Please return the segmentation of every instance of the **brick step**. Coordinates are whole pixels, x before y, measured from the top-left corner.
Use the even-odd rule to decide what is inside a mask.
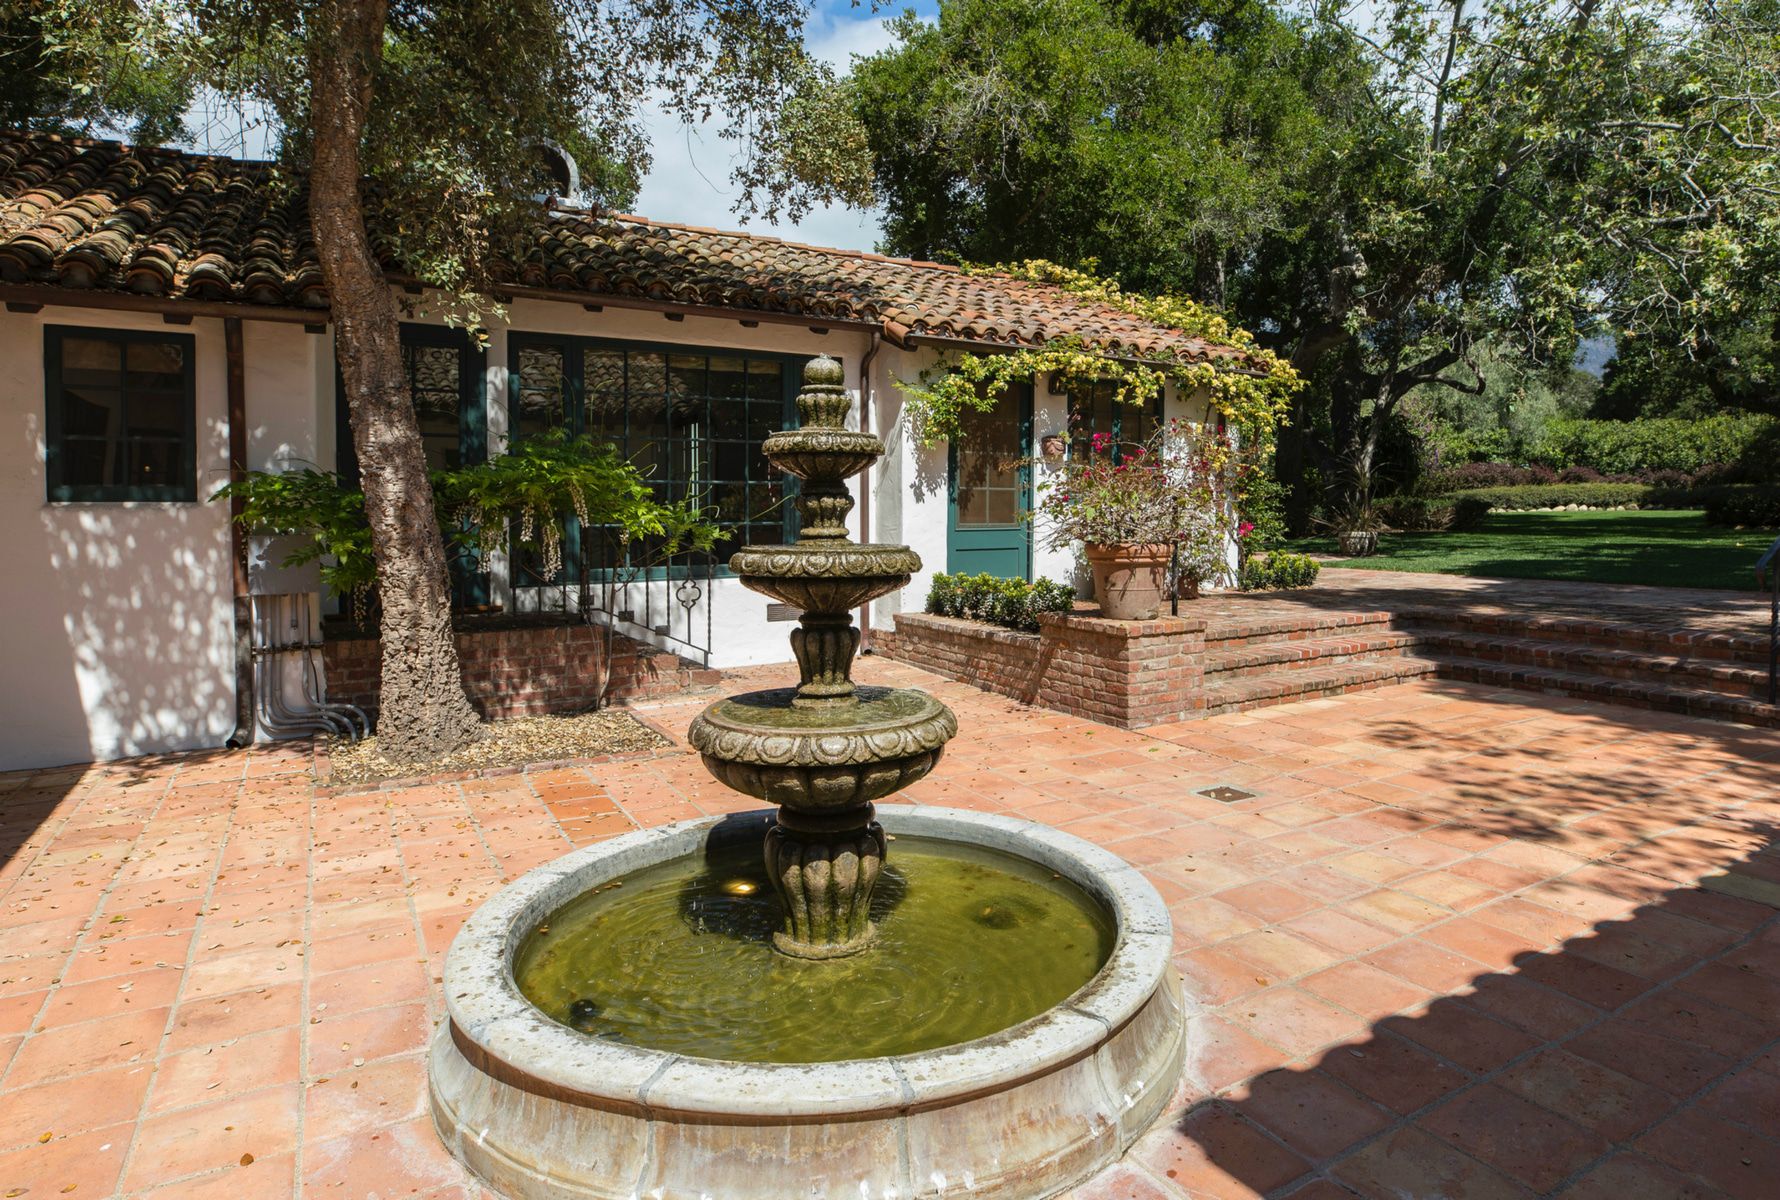
[[[1390,630],[1394,615],[1385,611],[1321,612],[1310,609],[1274,614],[1243,615],[1239,620],[1213,620],[1204,633],[1207,652],[1244,647],[1317,640],[1364,633],[1378,633]]]
[[[1416,635],[1426,647],[1461,658],[1695,690],[1720,692],[1732,696],[1766,699],[1767,669],[1732,660],[1583,645],[1539,638],[1509,638],[1498,635],[1442,630],[1422,630]]]
[[[1224,645],[1208,651],[1203,659],[1206,683],[1213,686],[1231,679],[1361,661],[1378,661],[1411,652],[1423,643],[1427,635],[1362,626],[1335,637],[1265,643],[1257,645]]]
[[[1387,686],[1434,675],[1438,664],[1422,656],[1405,655],[1382,660],[1345,662],[1332,665],[1314,665],[1239,678],[1207,686],[1203,692],[1205,702],[1204,715],[1209,716]]]
[[[1563,695],[1621,705],[1767,727],[1780,727],[1780,707],[1749,697],[1736,696],[1717,691],[1666,686],[1592,674],[1482,660],[1432,651],[1425,656],[1437,666],[1440,678]]]
[[[1745,634],[1686,632],[1646,628],[1634,624],[1593,621],[1577,617],[1527,613],[1472,613],[1456,607],[1452,609],[1415,606],[1398,610],[1396,627],[1416,630],[1435,629],[1516,639],[1561,642],[1573,645],[1674,655],[1758,665],[1765,670],[1768,652],[1765,627]]]

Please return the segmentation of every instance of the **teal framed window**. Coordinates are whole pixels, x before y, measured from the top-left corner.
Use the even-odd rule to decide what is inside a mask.
[[[45,426],[47,497],[50,501],[196,501],[195,339],[190,334],[59,326],[45,328],[46,421]]]
[[[784,480],[762,456],[761,444],[770,433],[795,424],[795,397],[802,358],[782,354],[527,333],[509,338],[509,428],[517,439],[560,428],[612,442],[643,474],[662,501],[691,500],[712,510],[728,536],[710,556],[719,570],[736,548],[744,544],[790,542],[796,533]],[[571,528],[562,577],[544,579],[532,555],[515,555],[515,586],[554,586],[573,578],[580,558],[580,530]]]
[[[1070,428],[1070,456],[1075,459],[1084,459],[1094,454],[1092,444],[1095,434],[1109,435],[1111,444],[1099,452],[1117,464],[1122,461],[1126,450],[1142,443],[1155,433],[1161,422],[1162,397],[1160,393],[1147,404],[1139,406],[1121,402],[1118,398],[1118,385],[1115,381],[1101,380],[1087,386],[1072,389],[1069,394]]]

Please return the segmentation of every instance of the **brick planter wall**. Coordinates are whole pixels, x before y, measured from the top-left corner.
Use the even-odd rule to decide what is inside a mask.
[[[596,626],[574,623],[458,631],[455,638],[466,690],[473,706],[487,719],[586,710],[597,704],[605,649],[605,632]],[[618,636],[608,699],[652,699],[718,682],[718,672]],[[379,691],[380,642],[372,637],[328,638],[322,651],[329,700],[356,704],[375,719]]]
[[[876,631],[873,644],[877,652],[993,692],[1121,728],[1139,728],[1188,719],[1205,706],[1202,691],[1205,621],[1170,617],[1141,622],[1117,621],[1081,614],[1042,614],[1040,633],[1021,633],[971,621],[919,613],[897,614],[894,632]]]

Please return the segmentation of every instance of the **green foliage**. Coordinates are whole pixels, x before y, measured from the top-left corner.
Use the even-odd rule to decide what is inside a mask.
[[[1247,560],[1243,565],[1240,577],[1241,591],[1261,591],[1309,587],[1313,585],[1320,571],[1320,564],[1309,555],[1279,551]]]
[[[548,576],[560,569],[565,526],[573,518],[585,529],[602,529],[637,551],[630,559],[646,567],[688,549],[708,551],[724,534],[693,501],[663,503],[655,499],[645,478],[608,443],[555,432],[511,443],[509,452],[478,465],[431,474],[444,539],[481,554],[506,548],[509,536],[544,555]],[[311,540],[288,556],[285,566],[321,560],[323,582],[336,594],[360,605],[377,578],[363,493],[345,486],[338,474],[310,469],[291,473],[250,472],[241,483],[228,485],[211,498],[220,500],[239,495],[245,504],[239,521],[248,530],[306,537]]]
[[[1446,499],[1455,503],[1467,499],[1484,502],[1496,511],[1521,511],[1558,508],[1575,505],[1593,508],[1610,508],[1624,506],[1639,506],[1651,498],[1652,488],[1641,483],[1587,483],[1535,485],[1472,489],[1451,493]]]
[[[1041,517],[1047,546],[1069,550],[1080,544],[1119,545],[1174,545],[1181,577],[1199,582],[1224,575],[1234,530],[1235,457],[1228,437],[1216,430],[1177,420],[1162,425],[1144,444],[1126,446],[1120,462],[1111,461],[1111,435],[1095,434],[1088,454],[1069,460],[1062,471],[1040,483],[1036,519]]]
[[[1780,419],[1756,414],[1724,413],[1701,418],[1657,418],[1628,421],[1558,420],[1549,423],[1525,448],[1526,460],[1554,467],[1587,466],[1606,474],[1664,469],[1695,473],[1709,466],[1754,463],[1756,446],[1771,447],[1780,429]],[[1780,473],[1780,455],[1762,464],[1770,476]]]
[[[1128,287],[1199,294],[1258,331],[1308,380],[1283,438],[1280,466],[1301,515],[1311,502],[1302,481],[1320,477],[1363,502],[1398,405],[1411,393],[1476,394],[1497,413],[1490,425],[1447,421],[1484,439],[1453,451],[1491,456],[1541,423],[1536,409],[1569,415],[1587,385],[1565,375],[1579,338],[1607,328],[1692,349],[1770,320],[1780,225],[1772,176],[1780,122],[1780,42],[1773,0],[1611,0],[1563,5],[1516,0],[1400,0],[1383,6],[1111,3],[1103,0],[956,0],[930,24],[908,17],[893,25],[899,44],[855,66],[851,91],[870,141],[890,249],[944,261],[1095,260]]]
[[[165,57],[167,30],[152,18],[118,5],[87,0],[36,0],[0,6],[0,128],[33,130],[75,136],[102,137],[125,133],[138,142],[173,141],[184,136],[183,115],[194,97],[194,78],[177,70]]]
[[[1238,462],[1236,490],[1236,513],[1239,522],[1237,530],[1240,551],[1244,561],[1253,554],[1268,551],[1278,546],[1286,537],[1287,531],[1284,507],[1285,489],[1272,472],[1270,463],[1246,456]]]
[[[1403,531],[1462,530],[1476,528],[1488,514],[1492,506],[1488,499],[1472,492],[1436,498],[1412,496],[1387,497],[1374,501],[1374,510],[1381,522],[1389,528]]]
[[[214,501],[239,497],[244,503],[239,523],[250,532],[283,534],[310,539],[289,554],[282,565],[295,567],[320,560],[322,581],[334,594],[360,604],[374,583],[376,574],[363,493],[345,486],[337,473],[309,469],[285,473],[250,472],[242,481],[225,486],[211,497]]]
[[[981,621],[1023,631],[1038,630],[1038,615],[1048,612],[1069,612],[1074,606],[1074,589],[1067,585],[1046,579],[1029,582],[1019,579],[1003,579],[985,573],[976,575],[956,574],[935,574],[927,599],[926,610],[933,614]]]
[[[1780,485],[1733,485],[1709,490],[1704,499],[1703,506],[1708,523],[1720,526],[1769,530],[1780,530]]]
[[[648,546],[656,560],[689,549],[708,551],[722,534],[691,500],[665,504],[655,498],[646,480],[610,443],[554,431],[511,443],[506,453],[470,467],[432,474],[432,484],[439,511],[454,523],[446,533],[482,553],[503,549],[510,526],[516,522],[518,543],[542,553],[544,577],[552,577],[560,570],[564,535],[568,520],[577,519],[584,529],[605,528],[625,546]]]
[[[359,148],[379,253],[385,261],[448,293],[447,311],[469,320],[500,310],[488,297],[500,259],[524,260],[543,194],[555,191],[537,146],[553,142],[573,153],[581,170],[582,194],[563,198],[621,210],[629,206],[650,160],[642,116],[652,102],[691,125],[720,113],[719,134],[735,143],[740,209],[799,217],[814,204],[866,199],[862,134],[829,69],[804,51],[802,0],[736,0],[716,8],[684,0],[443,0],[388,6]],[[90,96],[107,110],[147,109],[158,122],[139,127],[167,137],[166,106],[142,104],[143,80],[173,79],[185,89],[169,111],[182,112],[195,79],[222,96],[268,113],[283,161],[306,167],[312,146],[315,46],[338,28],[350,4],[289,0],[230,3],[219,0],[49,0],[38,18],[43,43],[57,48],[35,76],[49,81],[20,102],[29,115],[53,122],[67,95]]]
[[[923,371],[918,381],[901,383],[920,444],[931,446],[958,436],[964,411],[990,412],[1010,385],[1052,375],[1066,388],[1084,387],[1098,381],[1115,381],[1117,401],[1140,406],[1150,403],[1167,382],[1174,382],[1183,394],[1201,394],[1239,431],[1253,452],[1265,454],[1300,382],[1292,368],[1218,313],[1183,296],[1167,294],[1148,296],[1123,290],[1118,283],[1037,258],[1018,263],[974,270],[1052,286],[1094,305],[1109,306],[1216,345],[1240,350],[1243,359],[1222,364],[1156,355],[1141,363],[1108,356],[1116,347],[1096,347],[1074,337],[1057,339],[1043,346],[989,355],[964,353]]]

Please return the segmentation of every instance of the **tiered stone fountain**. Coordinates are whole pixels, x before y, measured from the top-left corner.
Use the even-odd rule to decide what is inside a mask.
[[[784,906],[785,926],[773,939],[782,952],[809,960],[842,957],[863,951],[876,939],[869,906],[887,846],[873,805],[930,772],[958,727],[951,711],[924,691],[858,687],[850,677],[860,638],[851,611],[908,584],[921,559],[905,545],[856,545],[849,540],[845,521],[855,504],[844,481],[879,459],[884,447],[876,435],[843,427],[850,403],[839,362],[823,356],[808,364],[797,403],[802,426],[768,436],[762,452],[774,466],[799,479],[800,541],[792,546],[746,547],[729,564],[745,586],[800,609],[800,626],[789,639],[801,673],[798,688],[755,692],[717,702],[694,720],[688,737],[713,775],[736,790],[778,805],[777,821],[765,839],[768,875]]]
[[[853,504],[844,482],[884,452],[876,435],[847,429],[841,365],[823,356],[807,365],[798,404],[802,427],[768,437],[765,456],[800,481],[801,538],[795,546],[743,547],[729,565],[746,586],[801,610],[792,639],[799,685],[719,700],[693,721],[688,738],[715,777],[777,810],[683,823],[604,841],[530,872],[474,912],[452,945],[443,974],[445,1010],[428,1069],[435,1125],[451,1151],[501,1195],[528,1200],[772,1198],[1050,1197],[1115,1159],[1163,1109],[1181,1069],[1183,1015],[1167,908],[1137,870],[1083,840],[1015,818],[879,802],[931,772],[958,726],[951,710],[924,692],[855,685],[853,609],[907,584],[921,562],[906,546],[852,544],[844,524]]]

